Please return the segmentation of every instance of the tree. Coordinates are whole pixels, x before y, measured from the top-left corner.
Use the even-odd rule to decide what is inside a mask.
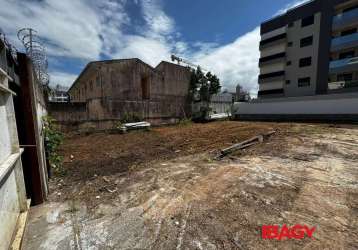
[[[221,87],[219,78],[215,75],[213,75],[210,71],[206,74],[203,73],[200,67],[199,67],[195,70],[193,70],[191,76],[189,93],[193,101],[194,99],[195,101],[195,97],[198,96],[200,97],[200,101],[209,102],[210,102],[211,96],[218,93],[220,91]]]

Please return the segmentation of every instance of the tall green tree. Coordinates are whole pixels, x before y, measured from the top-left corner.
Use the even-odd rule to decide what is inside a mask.
[[[218,93],[220,91],[221,87],[219,78],[215,75],[210,72],[209,72],[205,74],[203,73],[200,67],[196,68],[198,69],[192,71],[190,83],[190,90],[189,90],[192,100],[194,100],[196,96],[200,96],[200,101],[209,102],[210,102],[211,96]]]

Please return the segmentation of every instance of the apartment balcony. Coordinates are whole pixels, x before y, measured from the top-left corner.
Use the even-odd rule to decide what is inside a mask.
[[[358,23],[358,9],[353,9],[353,10],[336,15],[333,19],[333,30],[336,30],[341,29],[349,25],[354,23]]]
[[[287,39],[287,34],[285,33],[283,34],[282,34],[263,40],[260,41],[260,47],[259,45],[260,50],[265,50],[263,49],[268,48],[282,43],[286,43]]]
[[[349,35],[333,38],[331,44],[331,51],[334,52],[345,49],[349,48],[358,47],[358,33],[353,34]]]
[[[261,67],[265,65],[273,64],[283,62],[285,62],[286,58],[286,54],[285,52],[281,52],[270,56],[263,57],[259,59],[259,66]]]
[[[348,58],[339,60],[331,61],[330,64],[330,74],[332,74],[346,72],[356,71],[358,67],[358,57],[353,57],[355,58]]]
[[[259,75],[259,84],[263,84],[264,83],[277,81],[284,80],[285,78],[285,71],[277,71],[279,72],[275,72],[263,74]]]

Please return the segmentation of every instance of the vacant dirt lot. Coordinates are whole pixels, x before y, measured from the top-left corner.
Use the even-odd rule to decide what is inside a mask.
[[[194,124],[157,128],[147,132],[135,132],[123,135],[117,134],[98,134],[68,137],[61,151],[65,157],[64,174],[56,177],[51,183],[50,203],[32,209],[24,245],[25,249],[312,249],[358,249],[358,126],[348,126],[235,122],[218,122],[206,124]],[[261,239],[261,225],[291,225],[300,224],[317,227],[312,239],[295,240],[291,239],[282,241]],[[267,141],[219,161],[214,159],[220,149],[273,129],[279,132]]]

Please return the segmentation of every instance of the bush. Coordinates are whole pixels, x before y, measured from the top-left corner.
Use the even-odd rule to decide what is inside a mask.
[[[51,166],[52,167],[58,170],[61,168],[63,162],[63,158],[62,156],[58,154],[58,149],[61,144],[62,144],[63,140],[63,135],[58,129],[55,123],[55,119],[54,119],[49,116],[45,116],[41,119],[43,119],[43,126],[45,138],[45,149],[47,154],[48,160]]]

